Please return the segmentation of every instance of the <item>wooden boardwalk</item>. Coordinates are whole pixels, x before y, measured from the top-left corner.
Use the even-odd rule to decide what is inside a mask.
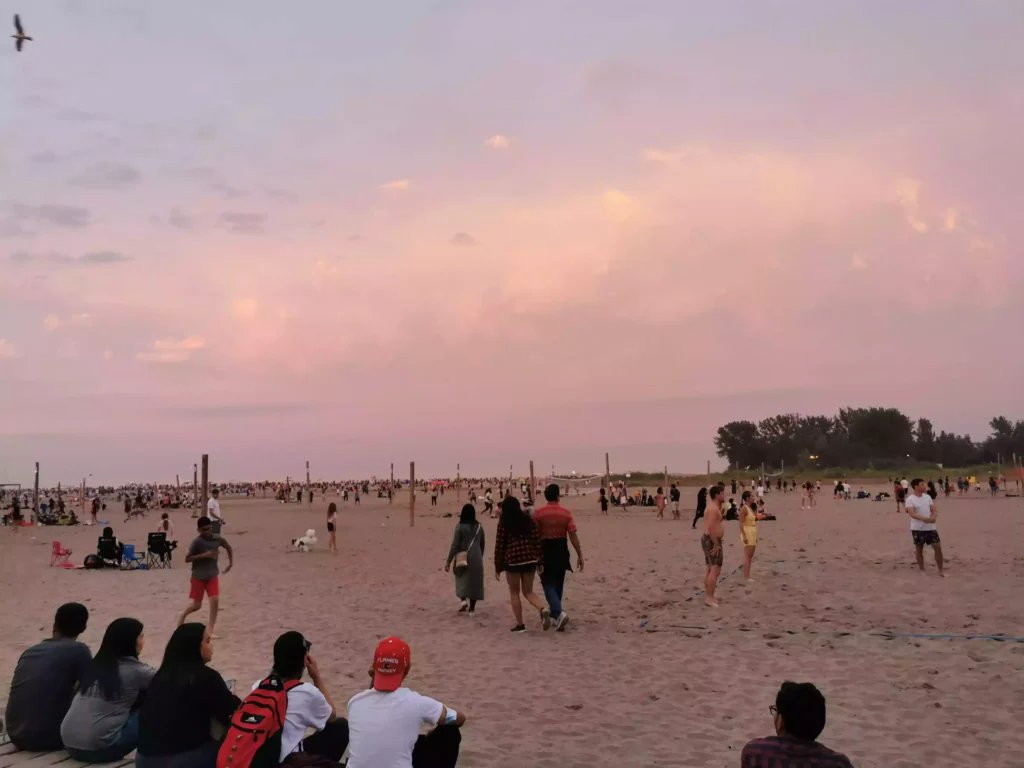
[[[121,760],[109,763],[99,764],[91,764],[72,759],[66,751],[38,752],[20,751],[11,743],[0,745],[0,768],[44,768],[58,765],[62,768],[85,768],[91,765],[101,765],[107,768],[120,768],[134,765],[134,753]]]

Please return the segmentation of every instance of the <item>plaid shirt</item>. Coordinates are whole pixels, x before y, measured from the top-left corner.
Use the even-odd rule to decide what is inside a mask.
[[[535,564],[539,562],[541,557],[541,541],[539,531],[536,524],[532,518],[528,518],[528,531],[525,535],[517,536],[508,533],[500,521],[497,528],[495,549],[494,554],[495,568],[499,573],[512,566]]]
[[[741,768],[853,768],[852,764],[846,756],[831,750],[815,741],[807,741],[787,736],[772,736],[751,741],[743,748],[741,758]]]

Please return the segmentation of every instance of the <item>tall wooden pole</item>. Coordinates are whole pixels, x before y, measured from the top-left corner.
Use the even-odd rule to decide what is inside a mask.
[[[200,517],[198,503],[199,499],[198,484],[198,465],[194,463],[194,478],[193,491],[192,514],[192,518]]]
[[[39,462],[35,462],[34,494],[33,499],[33,504],[35,517],[35,521],[38,521],[39,509]]]
[[[610,494],[611,490],[610,477],[610,464],[609,455],[606,451],[605,458],[606,469],[605,476],[605,485],[606,491]]]
[[[529,496],[530,502],[531,504],[535,503],[534,498],[536,492],[536,488],[534,472],[534,462],[530,459],[529,466],[530,477]]]
[[[708,460],[707,463],[707,487],[710,487],[710,460]]]
[[[416,490],[415,471],[415,463],[414,461],[410,463],[410,504],[409,508],[410,520],[410,527],[414,527],[415,521],[415,494]]]
[[[509,484],[511,487],[513,475],[513,465],[510,464]]]
[[[308,487],[310,484],[310,475],[309,462],[307,459],[306,464],[306,481]]]
[[[391,466],[389,497],[389,505],[392,505],[392,500],[394,493],[395,488],[394,483],[394,465],[392,461]]]
[[[201,461],[202,502],[201,511],[201,515],[206,513],[209,496],[209,458],[208,454],[203,454]]]
[[[664,468],[664,474],[663,491],[666,493],[669,485],[668,480],[668,471],[667,464]]]
[[[457,507],[461,508],[461,472],[460,463],[457,463],[457,480],[456,484],[457,500]]]
[[[83,478],[81,489],[81,502],[82,518],[84,521],[86,512],[85,510],[86,504],[85,505],[86,485],[86,480],[87,479]]]

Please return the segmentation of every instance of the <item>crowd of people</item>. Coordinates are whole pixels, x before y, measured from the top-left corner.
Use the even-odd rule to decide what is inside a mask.
[[[73,759],[94,764],[116,761],[134,752],[138,768],[255,768],[266,765],[299,768],[335,768],[348,753],[347,768],[454,768],[458,761],[466,712],[406,687],[413,667],[411,647],[398,637],[385,638],[377,646],[368,673],[369,685],[349,698],[344,712],[339,708],[312,654],[313,642],[297,630],[286,631],[277,638],[265,662],[268,671],[241,697],[213,666],[215,635],[203,623],[183,623],[172,633],[156,669],[140,660],[145,646],[144,625],[132,617],[117,618],[107,626],[95,656],[79,638],[90,620],[87,607],[71,602],[57,608],[51,636],[23,651],[12,679],[6,715],[6,730],[17,749],[35,751],[66,750]],[[853,768],[848,758],[816,741],[826,725],[826,699],[813,684],[784,682],[770,708],[776,735],[751,740],[740,753],[740,768],[816,766],[820,768]]]

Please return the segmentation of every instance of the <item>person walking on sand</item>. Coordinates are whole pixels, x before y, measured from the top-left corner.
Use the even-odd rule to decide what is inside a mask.
[[[577,553],[577,569],[582,573],[584,566],[584,559],[574,520],[570,511],[560,505],[560,487],[556,484],[549,484],[544,491],[544,498],[549,503],[535,512],[534,519],[540,533],[542,548],[542,560],[541,581],[557,631],[563,632],[570,617],[562,608],[565,574],[572,571],[569,549],[569,541]]]
[[[193,564],[190,585],[190,602],[179,616],[177,626],[181,626],[189,615],[201,609],[204,594],[209,597],[210,607],[210,618],[207,625],[213,635],[219,607],[219,577],[218,558],[220,547],[224,548],[228,555],[228,564],[224,571],[225,575],[230,571],[233,565],[233,551],[226,539],[213,533],[212,521],[205,516],[197,520],[198,537],[192,541],[184,562]]]
[[[672,518],[675,520],[679,520],[681,516],[680,511],[680,507],[681,495],[677,485],[673,483],[670,490],[670,497],[672,512]],[[735,486],[735,481],[732,482]]]
[[[484,599],[484,564],[485,538],[482,526],[477,520],[475,507],[469,503],[462,507],[459,521],[454,530],[452,542],[445,566],[445,573],[449,572],[454,561],[456,595],[460,602],[459,613],[466,612],[470,615],[474,615],[477,602]]]
[[[715,599],[715,591],[724,560],[723,544],[724,528],[722,517],[722,511],[723,489],[715,485],[709,492],[710,504],[707,506],[701,543],[706,566],[705,585],[705,605],[716,608],[720,605]]]
[[[328,505],[327,516],[327,527],[329,542],[329,552],[338,553],[336,538],[337,508],[336,503],[332,502]]]
[[[225,522],[221,514],[219,499],[219,489],[215,488],[211,491],[212,495],[207,504],[207,516],[211,523],[213,535],[220,536],[222,526]]]
[[[937,511],[934,498],[924,492],[925,484],[921,478],[915,478],[911,484],[911,492],[906,501],[906,511],[911,519],[911,531],[914,544],[917,564],[920,571],[924,572],[924,545],[932,546],[936,564],[940,577],[944,575],[943,568],[944,564],[940,540],[936,525]]]
[[[497,529],[494,559],[496,579],[500,579],[502,572],[506,573],[506,580],[509,589],[511,605],[517,624],[510,630],[514,633],[525,633],[520,595],[539,611],[544,631],[551,626],[551,611],[533,591],[534,580],[542,554],[540,534],[535,520],[523,512],[519,501],[514,497],[508,497],[502,501],[502,510]]]
[[[756,526],[756,515],[752,494],[748,491],[744,491],[742,495],[742,504],[739,514],[739,523],[741,542],[744,548],[744,583],[753,581],[750,575],[752,562],[755,552],[757,539]]]
[[[662,487],[658,487],[655,499],[655,504],[658,510],[656,517],[658,519],[664,519],[664,514],[666,503],[664,493]]]
[[[601,514],[606,515],[608,514],[608,510],[609,504],[605,488],[601,488],[599,494],[599,499]]]

